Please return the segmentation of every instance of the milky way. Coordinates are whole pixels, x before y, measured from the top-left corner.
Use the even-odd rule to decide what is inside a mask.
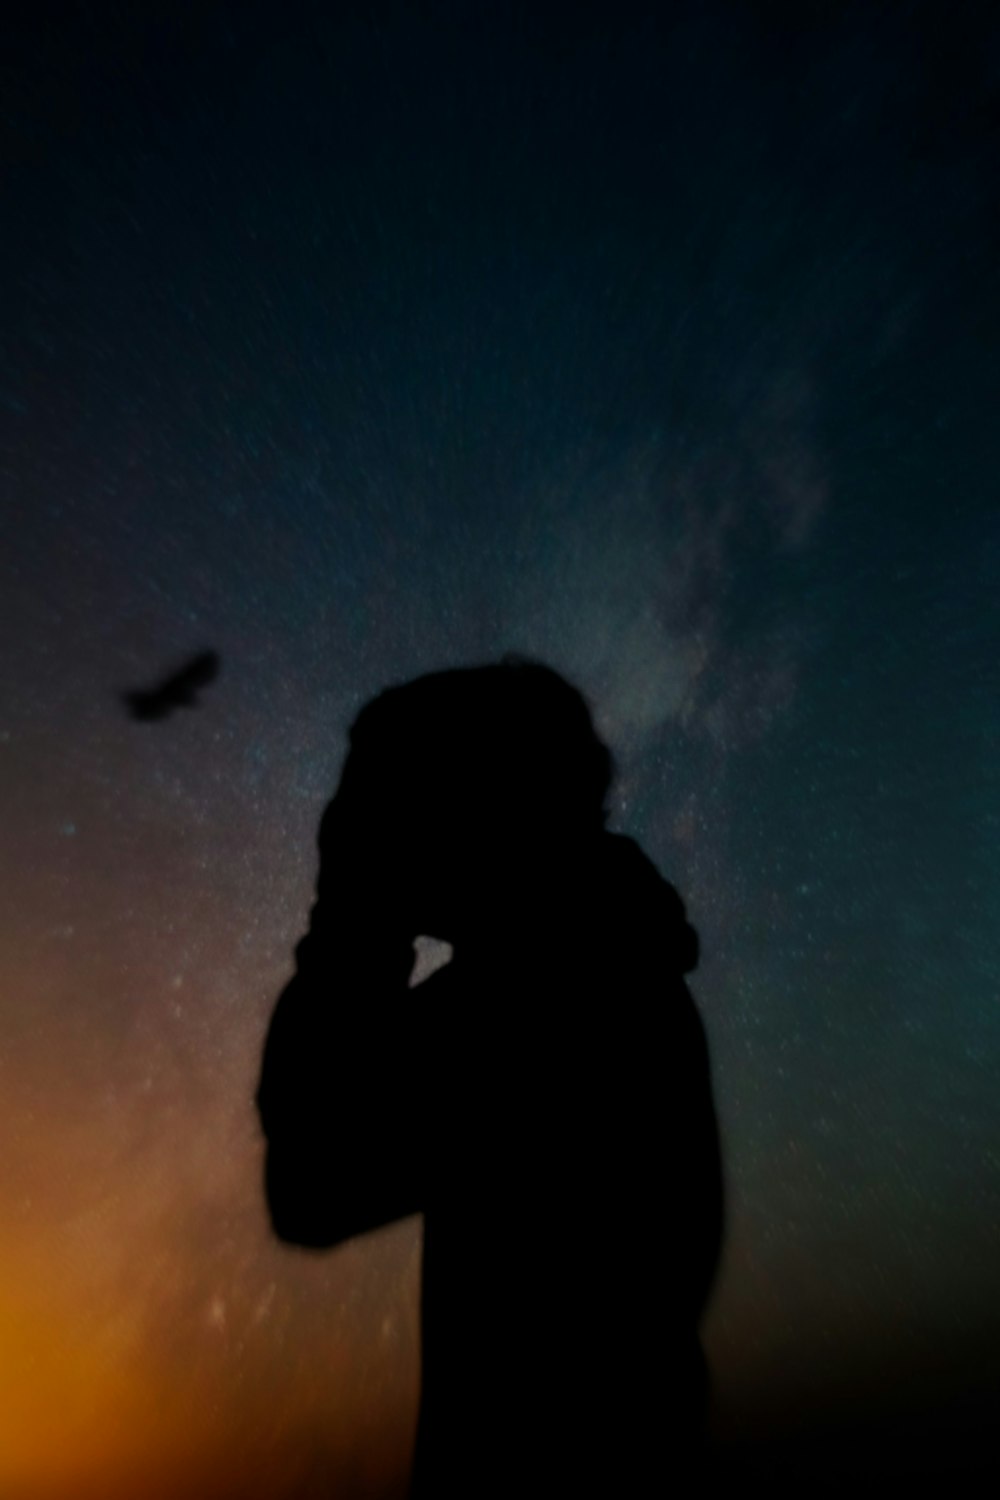
[[[0,336],[0,828],[0,1071],[7,1127],[0,1163],[0,1482],[10,1495],[227,1494],[244,1498],[400,1493],[416,1414],[419,1220],[319,1256],[281,1246],[268,1234],[253,1095],[265,1027],[311,903],[318,818],[335,785],[352,716],[383,684],[516,648],[551,662],[585,690],[618,764],[613,823],[635,835],[684,895],[704,953],[692,985],[710,1038],[730,1200],[724,1267],[705,1327],[719,1437],[803,1430],[830,1410],[877,1420],[979,1397],[1000,1323],[998,832],[998,359],[997,26],[986,8],[740,5],[621,6],[600,22],[586,8],[372,5],[356,24],[297,3],[84,9],[61,34],[26,23],[7,50]],[[204,649],[220,654],[219,679],[155,723],[130,718],[120,695],[156,684]]]

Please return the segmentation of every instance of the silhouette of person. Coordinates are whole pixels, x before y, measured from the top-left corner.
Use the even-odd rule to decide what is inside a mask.
[[[414,1497],[545,1495],[580,1484],[607,1494],[638,1494],[657,1472],[674,1479],[693,1457],[708,1390],[697,1330],[716,1270],[722,1231],[721,1164],[705,1034],[683,976],[697,965],[698,943],[680,898],[633,841],[605,827],[612,761],[578,692],[547,666],[510,655],[497,664],[439,672],[385,691],[364,708],[353,726],[340,784],[322,819],[317,897],[293,977],[278,1000],[267,1038],[257,1102],[267,1143],[266,1194],[274,1230],[286,1242],[324,1248],[411,1214],[422,1213],[421,1394],[411,1492]],[[410,988],[415,938],[422,933],[452,944],[452,961]]]

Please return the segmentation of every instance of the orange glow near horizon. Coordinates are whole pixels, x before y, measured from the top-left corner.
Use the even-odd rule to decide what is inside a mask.
[[[276,1356],[262,1317],[257,1320],[258,1339],[240,1335],[223,1359],[225,1304],[210,1304],[197,1326],[187,1325],[174,1347],[153,1337],[145,1286],[112,1300],[119,1257],[110,1237],[78,1264],[67,1252],[66,1234],[30,1239],[16,1230],[0,1249],[0,1492],[6,1500],[163,1500],[182,1493],[194,1500],[271,1500],[287,1493],[308,1496],[343,1477],[344,1494],[405,1494],[415,1408],[414,1351],[384,1345],[378,1368],[357,1353],[350,1322],[338,1340],[336,1327],[343,1299],[334,1296],[314,1315],[312,1335],[297,1325],[287,1347]],[[312,1263],[305,1268],[314,1286],[327,1269]],[[356,1258],[345,1279],[356,1280],[362,1264]],[[369,1380],[358,1384],[357,1369],[368,1364]]]

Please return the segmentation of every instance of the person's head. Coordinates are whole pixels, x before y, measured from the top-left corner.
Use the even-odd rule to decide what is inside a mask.
[[[597,735],[584,697],[549,666],[510,654],[497,663],[437,672],[385,691],[363,708],[350,732],[350,751],[337,799],[358,799],[358,811],[386,857],[394,857],[406,868],[421,912],[460,927],[470,919],[470,906],[515,898],[517,884],[528,885],[535,870],[553,864],[604,828],[613,769],[611,754]]]

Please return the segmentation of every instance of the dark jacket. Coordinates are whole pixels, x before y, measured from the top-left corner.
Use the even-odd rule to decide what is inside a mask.
[[[267,1195],[275,1231],[292,1243],[326,1247],[409,1214],[423,1212],[422,1391],[412,1494],[506,1496],[584,1484],[630,1495],[689,1444],[705,1409],[704,1369],[696,1330],[717,1268],[722,1229],[721,1166],[704,1030],[683,977],[697,963],[697,939],[679,897],[632,840],[604,832],[539,886],[517,925],[468,950],[457,942],[452,962],[411,991],[412,937],[346,927],[333,885],[322,880],[309,935],[298,947],[298,970],[278,1002],[268,1037],[257,1103],[267,1139]]]

